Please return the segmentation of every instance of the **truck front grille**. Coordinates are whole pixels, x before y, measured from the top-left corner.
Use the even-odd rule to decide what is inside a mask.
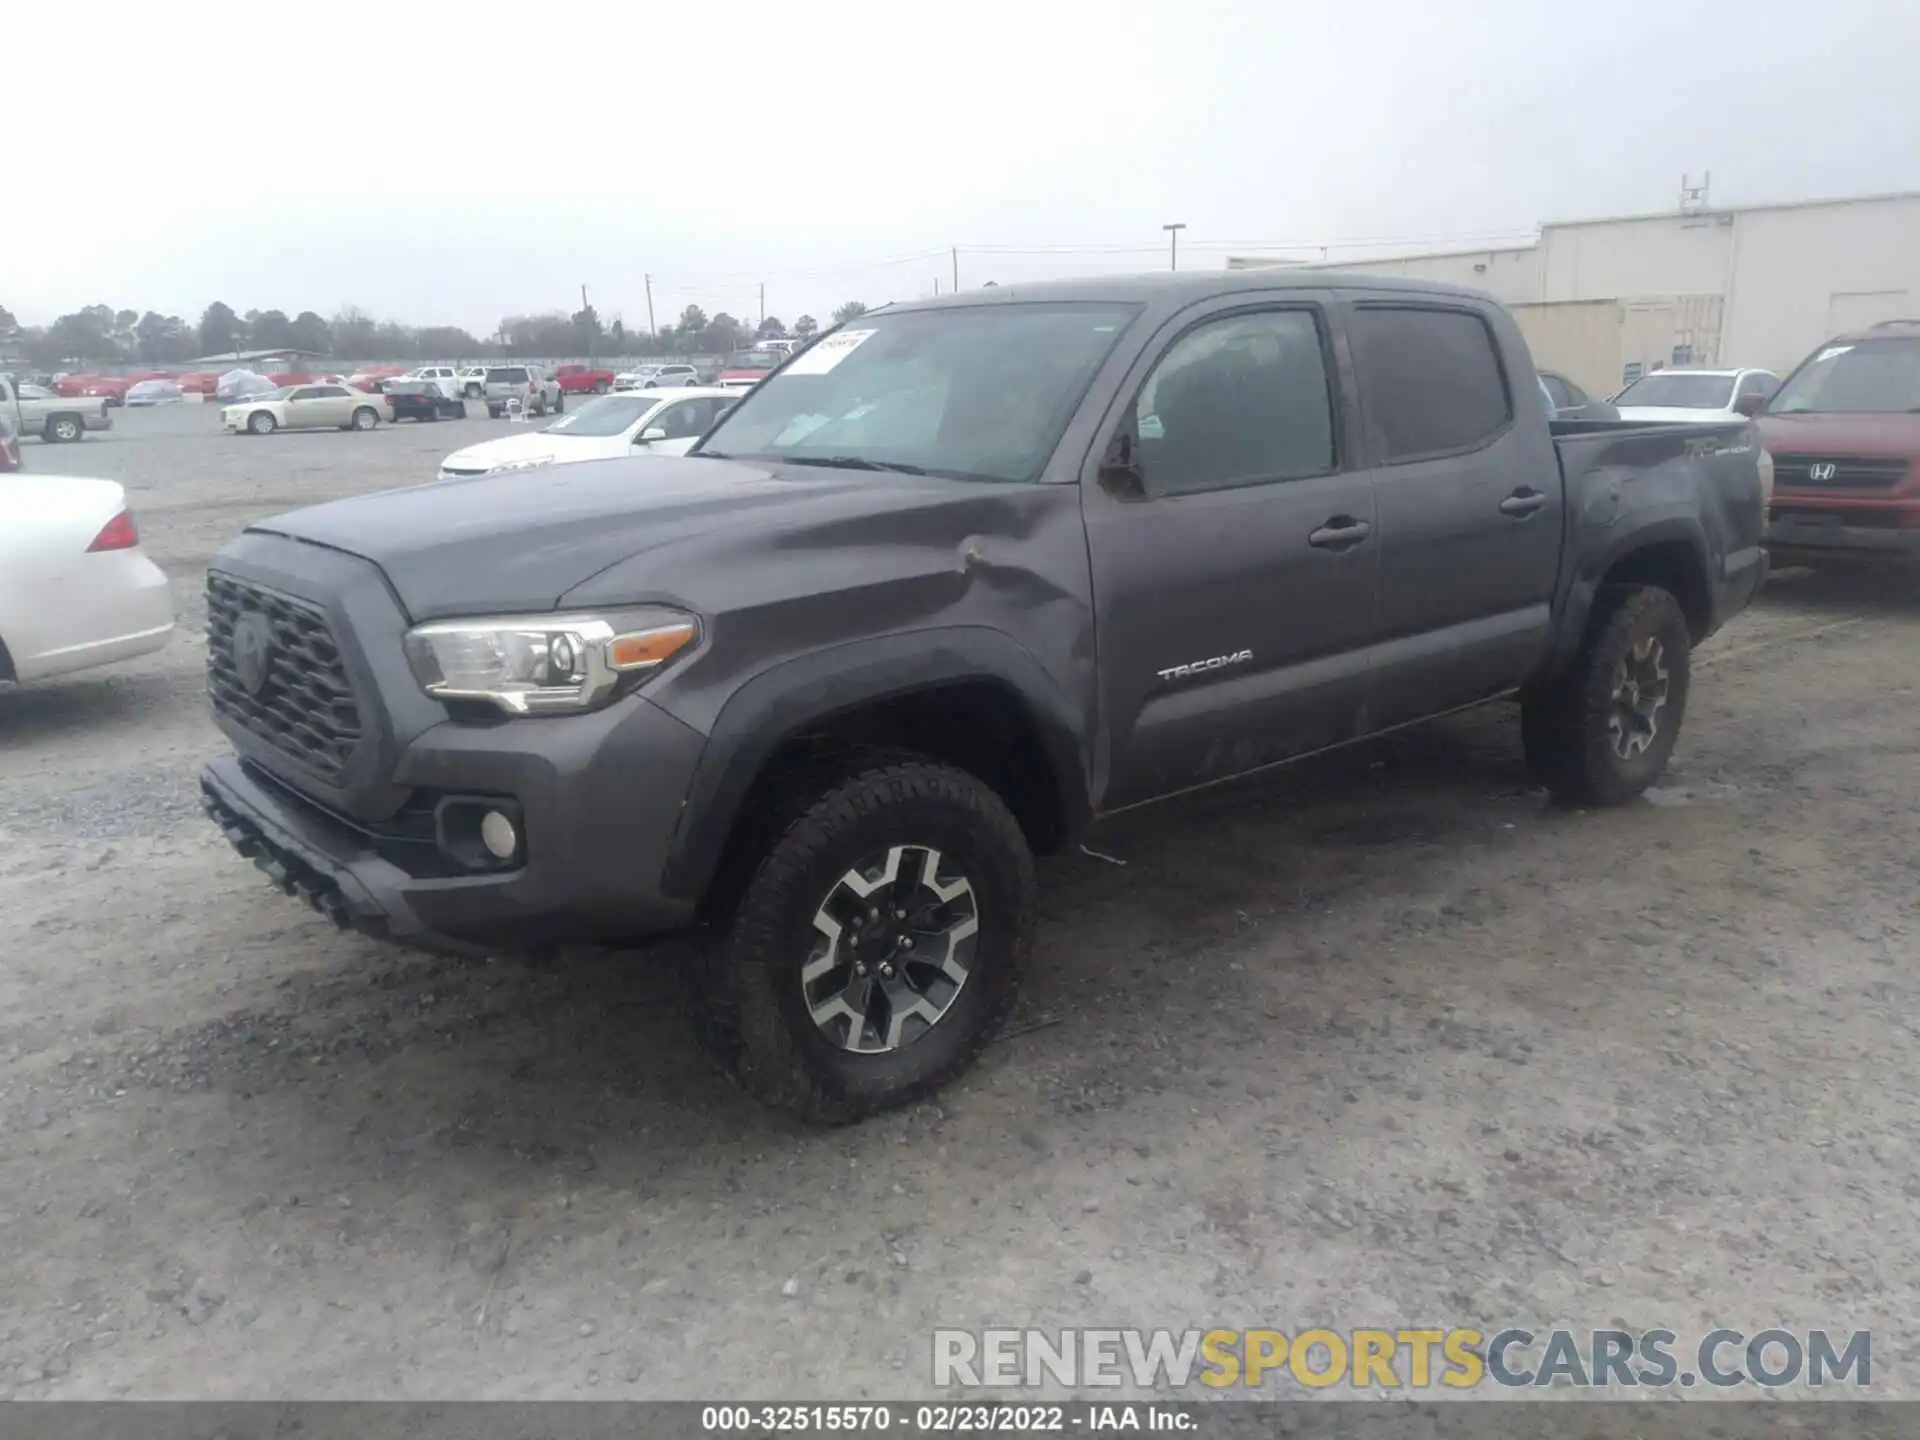
[[[1898,485],[1911,467],[1906,457],[1847,457],[1794,454],[1778,454],[1774,456],[1776,488],[1824,490],[1865,490],[1888,489]]]
[[[364,733],[360,712],[337,644],[324,614],[313,606],[218,571],[208,571],[207,683],[211,705],[220,715],[327,778],[338,778],[352,757]]]

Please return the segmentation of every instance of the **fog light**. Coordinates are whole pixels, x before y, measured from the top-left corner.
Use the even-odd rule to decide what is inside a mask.
[[[519,842],[516,827],[508,816],[497,810],[491,810],[484,815],[480,824],[480,838],[487,851],[498,860],[504,861],[512,859],[517,851]]]

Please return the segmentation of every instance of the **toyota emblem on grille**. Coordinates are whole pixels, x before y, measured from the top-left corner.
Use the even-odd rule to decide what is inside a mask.
[[[272,643],[272,630],[267,616],[257,611],[247,611],[240,615],[235,624],[232,643],[233,659],[237,678],[248,694],[257,697],[265,687],[268,677]]]
[[[1816,482],[1826,482],[1834,479],[1837,472],[1837,465],[1832,462],[1821,462],[1810,465],[1809,470],[1809,478]]]

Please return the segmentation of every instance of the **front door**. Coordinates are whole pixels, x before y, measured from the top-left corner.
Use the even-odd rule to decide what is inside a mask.
[[[320,397],[320,387],[308,386],[295,389],[289,395],[286,404],[286,424],[288,428],[306,428],[318,426],[326,422],[322,419],[325,407]]]
[[[1195,308],[1168,325],[1136,367],[1094,468],[1082,487],[1096,601],[1102,732],[1096,760],[1100,808],[1111,810],[1245,772],[1352,737],[1366,729],[1369,688],[1363,651],[1374,635],[1377,554],[1371,478],[1352,463],[1350,389],[1336,360],[1328,296],[1300,291],[1283,299],[1232,297]]]

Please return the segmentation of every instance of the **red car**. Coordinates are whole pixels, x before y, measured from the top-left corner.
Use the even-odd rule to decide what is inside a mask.
[[[83,397],[104,398],[110,406],[124,405],[126,393],[133,382],[125,377],[112,377],[96,376],[89,378],[85,388],[80,392]]]
[[[319,378],[307,372],[273,372],[266,376],[277,386],[283,387],[313,383]]]
[[[574,364],[557,366],[556,375],[561,391],[565,394],[589,393],[604,394],[611,390],[615,377],[613,371]]]
[[[220,372],[208,371],[196,371],[180,375],[177,382],[185,393],[210,396],[215,393]]]
[[[786,354],[772,350],[756,349],[736,352],[728,357],[715,382],[720,388],[742,390],[750,389],[764,379],[787,358]]]

